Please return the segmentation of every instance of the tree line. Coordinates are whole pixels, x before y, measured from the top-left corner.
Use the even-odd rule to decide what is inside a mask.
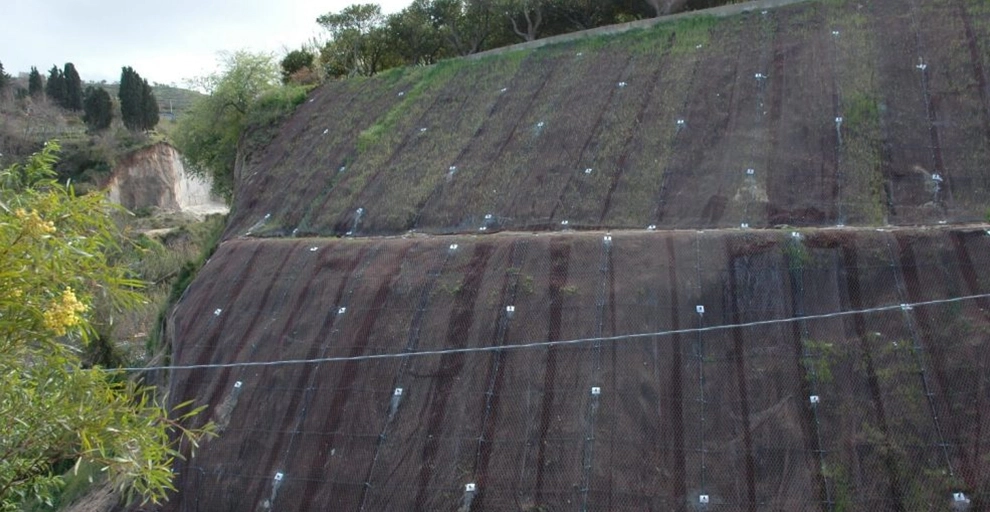
[[[55,64],[48,72],[46,80],[36,67],[32,66],[29,74],[27,88],[21,87],[14,91],[14,96],[20,98],[46,99],[56,105],[69,111],[83,113],[83,120],[91,131],[101,131],[110,127],[114,116],[114,102],[109,92],[101,86],[89,86],[83,89],[81,78],[74,64],[70,62],[60,68]],[[149,130],[155,127],[159,120],[159,106],[151,85],[129,66],[122,69],[118,96],[121,120],[126,128],[137,131]],[[14,84],[13,78],[5,72],[0,62],[0,95],[8,95]]]
[[[371,75],[389,68],[410,65],[429,65],[446,58],[468,55],[521,42],[618,23],[737,2],[740,0],[414,0],[408,7],[397,13],[385,15],[378,4],[354,4],[340,11],[324,14],[315,21],[329,33],[330,40],[318,49],[319,73],[330,78],[357,75]],[[290,53],[282,62],[283,81],[311,67],[316,55],[303,50]]]

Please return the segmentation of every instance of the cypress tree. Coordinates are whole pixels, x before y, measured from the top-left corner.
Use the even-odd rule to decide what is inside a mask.
[[[11,82],[11,76],[5,72],[1,61],[0,64],[0,91],[4,90],[8,87]]]
[[[158,124],[159,118],[159,105],[152,89],[146,80],[142,80],[142,100],[141,127],[144,131],[152,129]]]
[[[36,67],[32,66],[29,76],[29,86],[28,91],[29,95],[35,98],[40,97],[43,93],[44,86],[43,85],[43,80],[40,73]]]
[[[121,118],[126,128],[133,130],[138,130],[142,128],[143,94],[143,82],[139,75],[130,67],[123,67],[118,95],[120,101],[121,113]]]
[[[58,105],[65,106],[66,100],[66,84],[64,76],[62,72],[56,65],[49,72],[48,80],[45,87],[46,96],[52,101]]]
[[[83,91],[80,76],[72,63],[66,63],[64,66],[64,76],[66,93],[64,107],[70,110],[77,111],[83,109]]]
[[[87,87],[85,92],[84,109],[84,115],[83,120],[92,131],[98,131],[106,129],[110,127],[112,119],[112,100],[110,95],[105,89],[94,87]]]

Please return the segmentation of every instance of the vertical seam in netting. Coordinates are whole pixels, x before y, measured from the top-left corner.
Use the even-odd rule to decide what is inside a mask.
[[[607,99],[603,103],[596,117],[593,125],[570,169],[570,174],[564,185],[559,192],[553,208],[551,210],[548,221],[552,223],[555,219],[559,209],[568,207],[564,203],[565,198],[570,190],[576,187],[577,177],[582,175],[575,171],[581,167],[588,149],[592,142],[601,138],[601,123],[613,101],[618,88],[612,86],[609,90]],[[620,76],[625,76],[628,69],[632,66],[633,60],[633,56],[630,51],[627,58]],[[569,217],[565,211],[564,220]],[[589,162],[588,169],[592,169]]]
[[[879,381],[871,349],[867,340],[866,321],[866,313],[857,313],[851,317],[861,353],[862,363],[865,367],[865,377],[877,418],[878,427],[884,438],[890,438],[890,429],[886,410],[882,399]],[[840,268],[840,276],[845,278],[849,304],[852,310],[859,311],[862,307],[862,286],[858,272],[860,267],[857,265],[859,257],[857,248],[854,242],[843,246],[843,264]],[[891,509],[897,511],[904,511],[904,492],[899,472],[892,454],[888,452],[879,454],[889,481],[889,502],[886,502]]]
[[[802,396],[799,400],[803,408],[809,408],[814,422],[815,444],[814,451],[818,460],[818,475],[822,481],[820,493],[824,499],[824,505],[828,511],[834,511],[835,505],[832,495],[832,483],[828,477],[821,421],[817,403],[810,397],[820,397],[818,367],[825,362],[820,354],[814,354],[803,340],[811,340],[807,322],[803,317],[806,315],[804,302],[806,290],[804,281],[805,267],[798,262],[786,261],[791,272],[792,300],[793,314],[801,319],[795,324],[796,338],[795,350],[802,379],[802,384],[807,383],[808,395],[807,400]],[[785,252],[786,259],[799,258],[807,249],[803,247],[802,237],[791,237],[786,243],[796,245],[798,250]]]
[[[842,133],[843,114],[842,109],[843,94],[838,76],[839,58],[840,51],[837,40],[840,34],[838,30],[830,32],[826,26],[821,35],[829,40],[828,46],[830,50],[832,92],[832,112],[835,122],[836,142],[834,148],[835,195],[836,221],[837,225],[844,226],[847,221],[846,206],[843,199],[846,180],[843,162],[844,144]]]
[[[592,467],[594,460],[594,451],[596,420],[602,392],[600,382],[602,373],[601,364],[601,341],[597,341],[593,344],[592,371],[590,380],[597,392],[589,390],[589,407],[585,422],[584,443],[582,460],[581,499],[581,512],[587,512],[589,504],[589,495]],[[602,243],[602,254],[599,269],[601,276],[601,283],[596,295],[596,337],[600,338],[603,334],[606,308],[608,300],[609,272],[611,261],[612,239],[610,235],[606,235]],[[614,395],[618,390],[610,389],[605,391]]]
[[[917,365],[923,391],[925,395],[941,452],[950,477],[954,478],[955,474],[939,418],[936,399],[929,380],[925,359],[925,350],[913,317],[913,308],[905,307],[901,310],[904,323],[911,337],[911,351]],[[892,245],[892,239],[894,235],[888,235],[886,241],[887,253],[890,261],[889,265],[894,277],[898,297],[905,305],[908,301],[908,292],[903,273],[905,268],[903,264],[903,260],[899,263]],[[906,256],[912,247],[905,247],[901,249]]]
[[[360,321],[354,333],[350,347],[350,353],[356,355],[359,351],[363,352],[368,351],[372,333],[380,316],[375,313],[376,309],[384,309],[393,291],[393,286],[402,275],[403,269],[408,262],[407,254],[419,244],[399,245],[394,254],[389,252],[387,245],[383,251],[385,255],[384,268],[388,271],[381,273],[382,279],[372,288],[374,291],[366,314],[360,316]],[[352,386],[359,371],[358,364],[345,364],[340,370],[340,374],[336,380],[336,390],[328,405],[329,413],[324,420],[319,433],[328,437],[325,446],[330,446],[337,440],[338,436],[347,437],[339,428],[345,417],[340,413],[351,401]],[[320,486],[324,468],[310,467],[305,480],[306,486],[302,494],[303,500],[299,508],[304,509],[312,507]]]
[[[403,396],[398,390],[405,387],[403,380],[410,364],[409,358],[403,358],[393,380],[393,394],[389,396],[388,403],[384,405],[385,417],[379,434],[376,439],[374,453],[364,480],[359,502],[359,511],[364,511],[368,501],[369,492],[372,486],[372,479],[392,422],[397,414]],[[444,254],[439,264],[434,266],[433,270],[428,273],[427,285],[422,288],[417,303],[417,308],[410,325],[405,351],[407,353],[415,351],[419,344],[421,327],[434,289],[440,277],[444,273],[454,251],[453,247],[444,249]],[[442,245],[436,247],[443,249]]]
[[[320,345],[320,357],[323,358],[336,340],[341,330],[340,325],[345,314],[351,298],[359,285],[366,271],[382,250],[383,244],[377,244],[372,248],[362,247],[355,259],[355,264],[363,260],[363,265],[351,267],[357,272],[345,274],[345,282],[340,283],[341,294],[336,302],[328,308],[321,330],[331,329]],[[286,464],[294,450],[296,439],[308,415],[309,408],[315,394],[314,386],[322,364],[317,363],[306,376],[307,382],[303,392],[302,409],[296,419],[295,424],[290,434],[290,438],[281,461],[279,468],[285,468]],[[322,253],[328,256],[332,252],[326,248]]]
[[[928,64],[924,59],[926,50],[921,33],[917,2],[912,0],[909,9],[919,62],[918,68],[920,72],[920,85],[922,90],[929,135],[931,144],[929,153],[932,172],[932,178],[934,182],[933,203],[939,206],[942,215],[941,222],[945,222],[948,211],[948,205],[952,200],[952,188],[949,173],[944,164],[936,115],[929,84]],[[941,194],[943,182],[945,187],[945,198]]]
[[[492,411],[495,400],[496,390],[501,381],[502,362],[505,357],[504,352],[499,351],[491,354],[490,373],[485,395],[485,409],[480,423],[472,473],[473,481],[484,485],[487,475],[488,458],[492,449],[492,439],[486,438],[493,415]],[[514,304],[518,291],[520,272],[513,270],[521,267],[521,259],[525,256],[528,245],[526,241],[515,240],[511,245],[508,266],[504,275],[505,283],[504,298],[498,310],[498,325],[494,342],[497,346],[501,346],[505,343],[512,316],[506,308]],[[475,503],[481,506],[484,494],[480,494]]]
[[[661,183],[654,202],[655,206],[650,215],[651,225],[659,225],[663,222],[667,197],[667,187],[671,173],[679,171],[674,167],[675,156],[667,159],[661,174]],[[680,106],[681,118],[686,120],[689,101],[692,96],[691,92],[695,90],[694,86],[700,66],[701,59],[696,53],[692,60],[692,71],[685,91],[684,98]],[[681,154],[677,150],[683,137],[679,136],[681,129],[676,129],[669,142],[671,155]],[[646,109],[645,101],[639,116],[642,116]],[[628,144],[634,139],[630,136]],[[659,87],[659,79],[657,85],[653,88]],[[605,213],[601,216],[604,220]]]
[[[772,131],[767,118],[768,109],[776,106],[766,106],[767,98],[768,82],[774,80],[775,84],[783,83],[785,77],[776,77],[777,73],[770,73],[768,69],[772,64],[776,65],[775,47],[779,26],[775,14],[764,10],[759,24],[760,34],[760,54],[757,69],[761,70],[753,77],[757,81],[756,108],[754,112],[755,126],[757,131],[763,131],[769,135]],[[727,172],[740,173],[742,182],[753,181],[752,190],[757,190],[760,177],[764,177],[764,190],[768,189],[768,182],[770,178],[769,160],[767,150],[768,146],[761,144],[758,137],[754,137],[747,150],[748,161],[744,164],[748,166],[746,173],[741,173],[741,169],[737,168]],[[740,226],[747,229],[753,223],[751,217],[751,209],[757,201],[755,192],[748,194],[743,207],[743,215]],[[761,153],[765,156],[763,161],[768,167],[760,169],[755,163]],[[783,85],[776,85],[777,89],[782,89]]]
[[[707,465],[706,456],[707,452],[705,435],[706,427],[704,358],[705,360],[705,349],[703,331],[698,330],[696,339],[695,354],[697,359],[699,388],[697,401],[699,405],[699,445],[700,469],[699,473],[700,481],[700,490],[702,494],[707,494]],[[695,234],[695,263],[696,271],[695,290],[696,303],[700,304],[703,297],[703,291],[701,285],[702,279],[700,241],[702,235]],[[704,318],[703,313],[699,312],[696,316],[698,328],[704,327]]]

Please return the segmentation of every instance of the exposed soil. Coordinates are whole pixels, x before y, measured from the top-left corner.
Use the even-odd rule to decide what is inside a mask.
[[[891,0],[861,5],[810,2],[701,23],[665,25],[601,40],[577,41],[526,52],[444,63],[436,70],[416,70],[325,86],[288,121],[280,135],[245,159],[229,234],[280,235],[373,235],[418,232],[444,233],[507,229],[595,228],[659,228],[845,224],[965,222],[982,219],[987,185],[985,160],[990,154],[982,51],[989,43],[984,10],[968,0],[905,3]]]
[[[224,346],[225,362],[361,356],[626,335],[776,319],[812,316],[804,321],[501,351],[236,369],[176,370],[175,400],[206,396],[215,409],[235,393],[234,381],[242,383],[222,436],[178,469],[180,489],[167,509],[245,510],[271,499],[273,509],[455,510],[468,482],[480,486],[470,510],[568,508],[584,501],[593,510],[686,510],[704,492],[725,510],[829,509],[829,499],[858,508],[912,509],[944,502],[953,487],[979,494],[988,484],[981,451],[985,379],[986,301],[973,300],[824,319],[813,315],[990,292],[982,275],[990,240],[983,231],[945,228],[889,232],[838,230],[810,232],[796,244],[790,232],[645,232],[613,233],[609,250],[603,250],[603,233],[355,240],[227,241],[211,261],[212,286],[193,286],[176,313],[175,335],[182,343],[176,364],[218,361]],[[932,394],[926,396],[919,370],[923,369]],[[274,472],[284,473],[278,488],[273,487]],[[593,405],[591,387],[603,389]]]
[[[990,8],[975,0],[809,2],[717,20],[704,19],[620,35],[329,84],[312,95],[272,141],[255,146],[239,168],[237,200],[224,241],[181,300],[169,324],[176,365],[311,360],[273,365],[173,369],[171,397],[204,401],[224,432],[178,468],[177,492],[165,510],[446,510],[469,511],[608,510],[948,510],[962,491],[975,511],[988,507],[987,424],[990,402],[990,299],[961,297],[990,293],[990,235],[982,221],[988,201],[990,142],[985,71],[990,65]]]

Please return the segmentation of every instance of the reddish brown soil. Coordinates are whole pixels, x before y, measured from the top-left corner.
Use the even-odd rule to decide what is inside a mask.
[[[457,510],[468,482],[480,486],[470,510],[569,508],[585,501],[590,510],[686,510],[705,492],[725,510],[829,509],[827,499],[861,508],[914,510],[926,503],[944,503],[954,487],[979,494],[988,484],[982,453],[986,370],[986,301],[972,301],[788,323],[500,351],[228,369],[175,370],[175,400],[204,396],[217,412],[234,394],[234,381],[243,382],[223,434],[178,470],[180,489],[167,509],[252,510],[271,497],[275,472],[284,473],[272,507],[297,510]],[[878,232],[822,231],[796,243],[789,233],[615,233],[607,251],[601,233],[376,240],[228,241],[204,271],[213,275],[212,286],[193,285],[176,313],[177,364],[363,356],[635,334],[854,310],[990,291],[982,275],[990,240],[983,231],[945,230]],[[396,387],[404,388],[396,409],[392,404]],[[808,400],[812,392],[821,398],[814,411]],[[591,387],[603,389],[593,408]],[[933,395],[923,392],[922,367]]]
[[[966,492],[974,511],[990,507],[987,428],[990,405],[990,300],[982,298],[900,306],[990,293],[990,235],[981,224],[988,202],[990,139],[986,79],[990,10],[975,0],[818,2],[630,34],[329,84],[315,92],[271,142],[255,142],[239,169],[237,200],[224,241],[181,300],[168,325],[175,365],[311,360],[301,363],[172,370],[171,398],[204,402],[223,433],[178,467],[177,492],[165,510],[544,511],[948,510],[953,493]],[[901,228],[869,227],[881,221]]]

